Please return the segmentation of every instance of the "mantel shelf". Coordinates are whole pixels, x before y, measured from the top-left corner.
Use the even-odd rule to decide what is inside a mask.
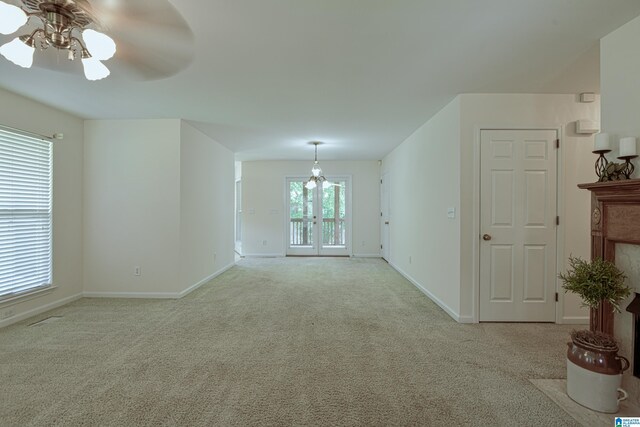
[[[600,201],[615,201],[632,203],[636,203],[640,201],[640,179],[631,179],[627,180],[589,183],[579,184],[578,188],[588,190],[594,193]]]

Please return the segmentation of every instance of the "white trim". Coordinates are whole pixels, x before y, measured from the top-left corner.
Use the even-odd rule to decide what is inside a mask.
[[[467,324],[476,323],[474,320],[473,316],[459,316],[458,321],[459,323],[463,323]]]
[[[83,292],[83,296],[89,298],[131,298],[138,299],[136,298],[149,299],[180,299],[209,281],[235,266],[235,262],[226,266],[180,292]]]
[[[352,256],[352,257],[357,258],[382,258],[381,254],[372,253],[368,254],[357,254],[355,252]]]
[[[563,183],[563,156],[564,152],[563,125],[554,124],[549,126],[474,126],[473,155],[473,171],[474,177],[473,200],[473,246],[473,279],[472,283],[473,295],[473,323],[479,323],[480,291],[480,233],[480,176],[481,172],[480,153],[481,132],[488,130],[550,130],[556,132],[556,138],[560,140],[560,148],[557,153],[556,190],[556,205],[557,215],[561,217],[560,225],[556,228],[556,277],[560,270],[560,265],[564,255],[563,251],[564,237],[564,209],[560,201],[564,199]],[[559,291],[559,281],[556,281],[556,290],[559,294],[559,300],[556,305],[556,323],[561,323],[564,302],[563,293]]]
[[[139,298],[146,299],[178,299],[180,294],[181,293],[175,293],[165,292],[161,293],[147,292],[83,292],[83,297],[88,298],[120,298],[135,299]]]
[[[253,253],[248,254],[246,253],[242,255],[242,257],[247,258],[281,258],[286,257],[284,253]]]
[[[589,324],[589,317],[587,316],[564,316],[566,317],[562,317],[561,322],[560,320],[559,324],[566,324],[570,325],[573,324],[578,325]]]
[[[564,131],[564,127],[560,126],[557,130],[557,138],[559,141],[559,146],[557,154],[556,201],[556,213],[560,220],[556,230],[556,270],[555,274],[556,282],[555,291],[559,297],[556,303],[556,313],[555,320],[556,324],[563,324],[565,292],[562,292],[562,283],[558,276],[560,272],[564,269],[565,224],[567,219],[565,215],[565,201],[564,184],[565,184],[563,167],[564,151],[565,144],[563,139]]]
[[[394,264],[389,261],[389,265],[393,268],[410,282],[424,294],[435,303],[457,322],[462,323],[465,321],[464,323],[471,323],[467,321],[469,317],[465,316],[462,317],[428,290],[420,284],[408,274],[406,273]]]
[[[57,286],[53,285],[49,285],[49,286],[27,291],[23,293],[0,299],[0,308],[3,308],[24,302],[44,295],[57,289]]]
[[[208,276],[191,286],[179,293],[179,299],[185,296],[210,281],[222,274],[236,265],[234,261],[216,272]]]
[[[13,324],[28,318],[42,313],[59,307],[67,304],[82,298],[82,293],[79,293],[44,305],[27,311],[0,321],[0,328]]]

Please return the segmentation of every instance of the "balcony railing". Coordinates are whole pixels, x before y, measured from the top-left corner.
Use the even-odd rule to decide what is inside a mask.
[[[344,246],[346,243],[346,233],[344,219],[327,218],[323,218],[322,227],[322,242],[323,246]],[[300,218],[290,218],[290,246],[313,246],[313,220]]]

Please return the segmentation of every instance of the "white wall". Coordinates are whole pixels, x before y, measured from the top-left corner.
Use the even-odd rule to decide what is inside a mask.
[[[87,296],[138,297],[179,297],[233,264],[233,190],[234,172],[233,153],[188,124],[177,119],[158,120],[91,120],[85,122],[84,225],[84,291]],[[140,266],[141,276],[134,275],[135,266]]]
[[[83,159],[83,124],[81,119],[10,92],[0,89],[0,124],[11,127],[44,135],[51,135],[58,132],[64,133],[64,140],[54,142],[53,155],[53,282],[57,289],[40,296],[13,304],[0,304],[0,326],[6,325],[70,301],[80,296],[82,291],[82,181]]]
[[[447,208],[452,207],[459,211],[460,189],[459,159],[460,155],[460,99],[456,98],[383,159],[382,173],[387,173],[390,185],[390,251],[389,262],[433,299],[454,318],[458,319],[460,311],[460,223],[458,214],[455,219],[447,219]]]
[[[85,122],[84,219],[84,291],[94,296],[157,295],[182,291],[179,276],[180,226],[180,120],[90,120]],[[134,276],[134,266],[141,266],[141,276]]]
[[[476,295],[478,230],[473,229],[479,218],[477,188],[479,169],[478,155],[479,131],[484,128],[560,128],[562,145],[561,188],[563,198],[559,204],[561,219],[560,250],[565,260],[570,254],[586,258],[590,257],[589,194],[577,188],[578,183],[595,181],[593,166],[595,158],[591,153],[594,137],[575,134],[575,119],[599,120],[599,103],[578,103],[576,95],[480,94],[465,94],[459,96],[419,129],[383,160],[383,172],[389,172],[391,185],[391,263],[421,287],[456,319],[467,323],[477,318]],[[582,323],[587,321],[587,314],[576,297],[560,293],[562,308],[560,322]],[[457,219],[446,219],[448,207],[456,207]],[[412,255],[412,265],[407,259]]]
[[[602,101],[602,129],[613,135],[616,142],[618,137],[629,136],[640,137],[640,69],[640,16],[605,37],[601,41],[601,79]],[[624,248],[616,246],[616,262],[629,277],[629,284],[635,292],[640,292],[640,250],[636,247],[630,246]],[[631,315],[624,310],[634,296],[632,292],[632,296],[621,304],[623,312],[615,317],[615,336],[620,342],[621,354],[632,360],[633,331]],[[637,405],[640,401],[640,380],[632,376],[631,369],[624,374],[623,387],[630,392],[630,400]],[[639,169],[640,163],[635,160],[636,169],[635,178],[640,177]],[[617,149],[608,155],[611,161],[617,154]]]
[[[180,159],[180,280],[183,290],[205,281],[215,274],[234,264],[234,156],[232,152],[190,125],[183,121],[181,125]]]
[[[309,176],[313,161],[251,161],[242,163],[242,196],[243,216],[242,249],[245,256],[283,256],[285,252],[285,176]],[[320,161],[325,176],[338,175],[352,175],[353,234],[352,232],[353,252],[354,256],[379,256],[380,252],[379,212],[380,206],[380,173],[377,161]]]
[[[593,148],[593,137],[575,134],[575,120],[588,119],[599,121],[600,111],[599,102],[589,103],[580,103],[576,94],[466,94],[460,96],[462,109],[460,174],[461,178],[461,242],[461,315],[466,318],[477,316],[474,299],[474,288],[476,273],[473,267],[475,258],[474,245],[478,243],[479,230],[474,232],[473,224],[477,211],[473,209],[478,203],[476,189],[479,163],[475,155],[479,140],[479,128],[561,128],[561,155],[562,159],[560,180],[563,199],[558,201],[561,219],[560,236],[561,245],[558,249],[565,260],[565,265],[560,267],[563,272],[568,266],[566,261],[570,255],[590,258],[590,192],[576,188],[578,183],[597,181],[593,168],[596,157],[590,152]],[[589,315],[575,295],[560,292],[561,314],[560,321],[566,323],[586,323]]]

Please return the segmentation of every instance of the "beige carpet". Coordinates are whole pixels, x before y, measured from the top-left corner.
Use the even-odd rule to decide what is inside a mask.
[[[83,299],[40,316],[0,330],[0,426],[42,425],[161,425],[172,426],[229,425],[351,425],[374,426],[399,425],[557,426],[576,425],[575,421],[532,385],[529,379],[565,377],[565,345],[570,327],[545,324],[458,324],[386,264],[378,259],[248,259],[181,300],[129,300]],[[33,327],[28,324],[52,315],[63,317],[58,321]]]

